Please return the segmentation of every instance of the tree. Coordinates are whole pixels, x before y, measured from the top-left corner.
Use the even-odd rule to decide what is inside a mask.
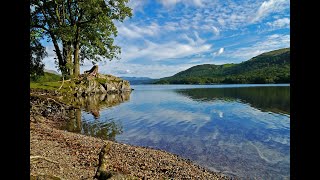
[[[45,47],[42,46],[40,42],[40,38],[39,32],[33,31],[31,31],[30,34],[30,79],[35,81],[36,80],[42,75],[44,75],[44,70],[43,72],[44,66],[44,65],[42,62],[42,60],[47,54],[45,50]]]
[[[120,52],[120,47],[114,45],[114,39],[117,35],[117,29],[114,23],[114,20],[122,22],[127,17],[132,17],[132,9],[126,6],[129,0],[110,0],[106,1],[102,0],[56,0],[52,1],[40,0],[31,0],[31,28],[43,30],[43,35],[49,38],[52,42],[54,46],[58,61],[59,68],[64,75],[69,75],[78,76],[80,72],[80,63],[89,60],[94,64],[95,62],[100,61],[104,58],[111,60],[119,57],[117,56]],[[60,47],[62,44],[62,51]]]
[[[50,39],[54,46],[56,55],[57,55],[58,63],[59,68],[63,75],[67,75],[66,68],[66,58],[63,58],[59,45],[59,44],[64,36],[61,33],[61,32],[63,28],[61,27],[59,28],[60,23],[58,22],[57,21],[57,17],[58,13],[55,13],[55,2],[53,1],[39,0],[31,0],[30,8],[31,12],[30,21],[30,25],[31,31],[34,31],[41,32],[40,36],[48,38],[48,42]]]

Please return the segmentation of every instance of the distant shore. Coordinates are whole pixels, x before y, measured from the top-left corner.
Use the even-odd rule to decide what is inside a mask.
[[[178,156],[161,150],[128,145],[75,133],[59,130],[58,127],[64,123],[65,119],[61,113],[57,111],[63,107],[56,108],[61,105],[50,92],[39,92],[33,91],[34,94],[41,94],[30,98],[31,109],[30,116],[30,175],[31,179],[93,179],[97,170],[99,153],[104,144],[110,144],[110,150],[107,161],[107,170],[117,173],[109,179],[231,179],[220,173],[213,172],[208,170]],[[47,108],[45,101],[37,99],[40,95],[44,98],[49,97],[51,104],[51,114],[46,114],[45,117],[40,113],[35,111],[41,111],[41,108]]]

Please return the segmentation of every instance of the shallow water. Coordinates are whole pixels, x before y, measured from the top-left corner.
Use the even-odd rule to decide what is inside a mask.
[[[84,100],[84,108],[71,113],[74,117],[78,117],[78,121],[70,122],[67,126],[67,130],[118,141],[123,143],[148,147],[165,150],[179,155],[209,169],[244,178],[273,179],[290,179],[290,85],[136,85],[133,92],[124,96],[115,95],[104,97],[97,96],[94,100]]]

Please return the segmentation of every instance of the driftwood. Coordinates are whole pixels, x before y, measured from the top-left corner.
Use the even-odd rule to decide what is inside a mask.
[[[105,180],[111,177],[112,175],[113,174],[109,171],[107,171],[107,156],[110,150],[111,144],[109,143],[105,145],[104,145],[101,150],[99,154],[99,161],[98,168],[94,177],[95,178],[97,178],[99,180]]]
[[[30,163],[36,163],[41,159],[46,160],[47,161],[58,165],[59,169],[61,168],[59,162],[51,160],[51,159],[41,156],[30,156]]]
[[[86,71],[84,71],[84,73],[92,76],[96,77],[96,76],[98,73],[98,65],[94,65],[90,70]]]
[[[64,76],[62,76],[63,80],[62,78],[62,83],[58,90],[59,91],[62,87],[64,83]]]

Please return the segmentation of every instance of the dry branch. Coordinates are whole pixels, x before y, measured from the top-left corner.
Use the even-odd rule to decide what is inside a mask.
[[[111,145],[109,143],[105,145],[104,145],[101,150],[99,154],[99,161],[98,168],[94,177],[95,178],[97,178],[99,180],[104,180],[110,178],[112,176],[111,172],[107,171],[107,156],[109,153]]]

